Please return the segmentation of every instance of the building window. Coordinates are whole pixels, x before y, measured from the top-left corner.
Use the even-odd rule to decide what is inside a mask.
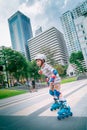
[[[83,25],[81,25],[81,28],[83,28]]]
[[[85,40],[87,40],[87,37],[84,37]]]
[[[83,31],[83,35],[85,33],[84,29]]]

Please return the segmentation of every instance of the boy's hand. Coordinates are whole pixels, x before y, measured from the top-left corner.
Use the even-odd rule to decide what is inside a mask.
[[[37,72],[41,75],[42,74],[42,70],[40,70]]]
[[[48,76],[46,79],[46,82],[50,81],[49,80]]]

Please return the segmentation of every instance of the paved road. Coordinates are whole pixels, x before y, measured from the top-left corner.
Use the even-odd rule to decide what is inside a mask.
[[[87,80],[82,80],[62,85],[62,91],[64,95],[72,109],[73,115],[73,116],[60,121],[58,120],[57,119],[57,110],[52,112],[50,111],[50,107],[53,102],[52,98],[48,93],[48,88],[45,88],[38,90],[38,92],[23,94],[19,96],[17,96],[2,100],[0,100],[0,130],[49,130],[87,130]]]

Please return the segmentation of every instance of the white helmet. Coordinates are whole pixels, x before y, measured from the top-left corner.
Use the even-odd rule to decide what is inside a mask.
[[[38,59],[46,61],[46,56],[43,54],[37,54],[35,58],[36,61]]]

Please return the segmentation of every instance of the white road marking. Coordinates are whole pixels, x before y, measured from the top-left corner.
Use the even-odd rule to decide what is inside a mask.
[[[84,95],[87,94],[87,87],[84,87],[80,90],[79,90],[71,95],[70,96],[69,95],[67,99],[69,106],[70,104],[71,109],[74,114],[74,116],[82,116],[80,117],[84,116],[87,117],[86,112],[81,112],[81,111],[78,106],[78,108],[75,108],[76,104],[83,98],[84,98]],[[54,111],[50,111],[50,109],[47,109],[47,110],[40,114],[39,116],[53,116],[57,115],[57,111],[59,110]],[[84,111],[83,109],[82,111]],[[86,106],[87,106],[87,105],[86,104]],[[75,110],[74,111],[74,109],[75,109]],[[75,111],[76,110],[78,111]]]
[[[13,114],[13,115],[17,116],[15,115],[19,116],[18,115],[22,116],[25,115],[25,116],[29,115],[34,112],[43,107],[52,102],[52,98],[47,98],[49,99],[46,99],[40,102],[26,108],[22,110],[20,110],[20,111]]]

